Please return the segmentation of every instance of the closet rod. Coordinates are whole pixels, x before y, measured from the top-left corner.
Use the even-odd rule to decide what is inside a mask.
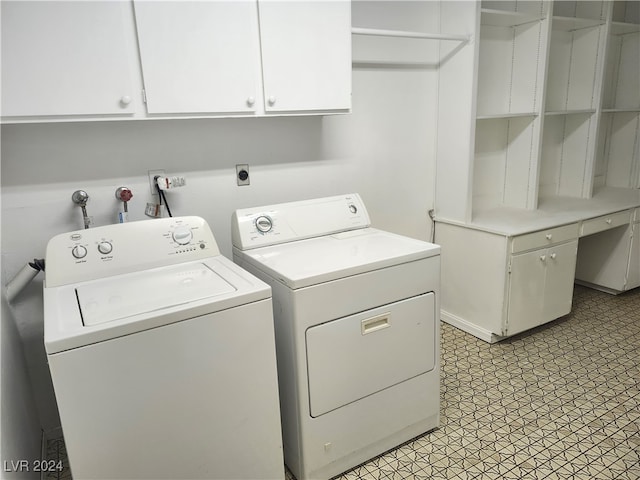
[[[393,37],[412,38],[422,39],[443,40],[449,40],[463,42],[469,41],[469,35],[441,34],[416,32],[393,30],[374,29],[366,28],[352,27],[352,34],[358,35],[379,36]]]

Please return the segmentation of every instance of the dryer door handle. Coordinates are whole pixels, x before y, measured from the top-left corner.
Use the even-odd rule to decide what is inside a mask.
[[[386,312],[386,313],[365,319],[361,321],[361,331],[362,335],[370,334],[371,333],[387,328],[391,326],[390,321],[390,312]]]

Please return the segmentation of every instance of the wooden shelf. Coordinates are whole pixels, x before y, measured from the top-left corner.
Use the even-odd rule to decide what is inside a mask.
[[[505,113],[483,114],[477,115],[476,120],[482,120],[503,119],[515,118],[528,117],[534,117],[538,116],[538,112],[516,112],[512,113]]]
[[[631,34],[640,32],[640,24],[629,23],[621,22],[617,22],[615,21],[611,23],[611,33],[614,35],[620,35]]]
[[[597,111],[594,109],[580,109],[578,110],[572,110],[554,111],[550,111],[544,112],[545,116],[549,116],[570,115],[593,114]]]
[[[584,18],[553,16],[552,19],[552,27],[557,30],[562,31],[573,31],[588,28],[598,27],[604,24],[604,20]]]
[[[513,27],[542,20],[545,16],[514,12],[491,9],[481,9],[481,24],[484,25],[490,26]]]
[[[640,106],[636,106],[638,107],[622,108],[604,108],[601,113],[640,113]]]

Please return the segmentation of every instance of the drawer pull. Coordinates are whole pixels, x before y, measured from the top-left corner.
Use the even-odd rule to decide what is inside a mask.
[[[606,219],[606,222],[609,226],[612,222],[612,219],[608,218],[610,219]]]
[[[388,311],[387,313],[366,319],[361,321],[361,334],[364,335],[371,333],[390,327],[390,314]]]
[[[552,238],[552,234],[546,234],[545,238],[548,240],[551,240]]]

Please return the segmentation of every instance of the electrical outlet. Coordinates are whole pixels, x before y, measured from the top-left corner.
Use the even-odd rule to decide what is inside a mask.
[[[155,177],[158,176],[164,176],[165,174],[165,170],[157,169],[159,170],[149,170],[148,173],[150,189],[150,191],[152,195],[156,195],[158,194],[156,186]]]
[[[250,185],[249,170],[249,164],[240,164],[236,165],[236,169],[237,183],[238,186]]]

